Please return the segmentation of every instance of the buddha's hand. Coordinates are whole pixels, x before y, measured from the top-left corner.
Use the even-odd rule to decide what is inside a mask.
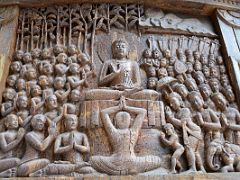
[[[114,74],[119,74],[121,70],[119,69],[121,68],[117,68],[117,66],[113,63],[110,64],[111,69]]]
[[[18,130],[17,137],[18,140],[24,139],[23,138],[26,132],[24,128],[19,128]]]

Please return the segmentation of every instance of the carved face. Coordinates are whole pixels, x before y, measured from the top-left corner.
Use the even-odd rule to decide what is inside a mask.
[[[211,77],[219,78],[218,77],[219,75],[217,67],[213,66],[214,67],[211,67],[210,71]]]
[[[65,85],[65,80],[63,78],[59,77],[55,79],[54,83],[54,87],[57,89],[62,89]]]
[[[200,53],[198,51],[194,51],[193,54],[195,61],[200,59]]]
[[[160,67],[162,67],[162,68],[167,66],[167,59],[166,58],[162,58],[160,62]]]
[[[164,77],[168,76],[168,72],[167,72],[166,68],[160,68],[158,71],[158,76],[160,77]]]
[[[202,85],[200,88],[200,93],[203,95],[201,96],[208,98],[206,97],[210,97],[211,93],[211,90],[209,86],[207,85]]]
[[[11,114],[7,116],[6,120],[5,125],[7,128],[8,129],[17,129],[19,127],[18,118],[15,114]]]
[[[226,73],[226,69],[224,65],[220,65],[219,68],[219,70],[221,74],[225,74]]]
[[[207,57],[206,57],[203,55],[201,55],[200,60],[203,65],[207,65],[208,64],[208,60]]]
[[[171,53],[170,50],[165,50],[164,53],[164,57],[169,58],[171,57]]]
[[[20,61],[15,61],[11,63],[11,68],[12,72],[17,73],[19,73],[21,69],[22,66]]]
[[[77,53],[77,50],[75,45],[71,45],[68,47],[68,51],[69,55],[73,55]]]
[[[16,84],[18,91],[25,90],[26,86],[26,83],[24,79],[18,79],[17,82],[17,86]]]
[[[80,72],[80,66],[78,65],[79,64],[73,63],[71,64],[69,69],[72,74],[76,74]]]
[[[194,64],[194,67],[195,71],[202,71],[202,65],[200,61],[196,61]]]
[[[66,130],[73,130],[77,129],[78,124],[77,117],[78,116],[71,114],[69,114],[65,116],[65,118],[64,122]]]
[[[193,66],[191,62],[187,62],[186,64],[188,68],[187,71],[189,73],[191,73],[193,70]]]
[[[152,66],[148,68],[147,73],[149,77],[156,77],[156,71],[155,67]]]
[[[5,91],[3,93],[3,97],[5,101],[12,100],[13,100],[16,94],[15,90],[10,88],[9,88],[5,89]]]
[[[119,129],[126,129],[130,127],[130,121],[131,117],[129,113],[127,112],[121,111],[117,113],[115,117],[116,128],[117,127]]]
[[[26,64],[31,62],[32,61],[32,57],[30,53],[25,53],[23,57],[23,62]]]
[[[174,77],[175,75],[174,70],[172,66],[168,66],[167,69],[168,75]]]
[[[17,100],[17,106],[20,108],[27,108],[28,106],[28,98],[25,96],[19,96]]]
[[[46,119],[44,115],[39,114],[35,115],[32,119],[31,124],[34,130],[40,131],[44,130],[45,125],[46,121]]]
[[[225,96],[229,102],[234,102],[235,100],[235,96],[232,90],[233,89],[227,88],[225,90]]]
[[[50,56],[50,50],[48,48],[44,48],[46,49],[43,49],[41,55],[43,59],[48,59]]]
[[[29,81],[30,80],[36,79],[37,75],[36,70],[32,68],[30,69],[26,72],[26,77]]]
[[[57,57],[58,63],[65,63],[67,59],[67,55],[64,53],[60,53]]]
[[[176,92],[183,98],[187,97],[188,93],[188,92],[187,88],[183,85],[179,85],[176,89]]]
[[[189,100],[191,103],[191,104],[193,107],[194,108],[198,110],[200,110],[203,106],[204,102],[200,95],[195,94],[190,97],[192,98],[189,98]]]
[[[127,57],[128,53],[128,46],[125,42],[121,41],[119,42],[114,43],[112,48],[113,52],[113,56],[118,59],[121,59]]]
[[[170,135],[174,134],[173,127],[173,125],[172,127],[169,123],[168,125],[165,125],[164,128],[165,131],[168,136],[172,136]]]
[[[50,95],[47,99],[47,104],[48,108],[53,109],[53,108],[57,108],[58,106],[57,99],[55,95]]]
[[[158,59],[160,56],[160,51],[156,49],[153,51],[153,57],[154,59]]]
[[[40,86],[36,85],[32,87],[31,91],[31,95],[34,97],[38,96],[42,94],[42,90],[41,90]]]
[[[151,49],[146,49],[144,52],[144,57],[147,58],[151,58],[152,57],[152,53]]]
[[[74,101],[79,101],[80,100],[80,96],[81,94],[79,90],[75,89],[73,91],[72,89],[70,96],[70,100],[76,102]]]
[[[15,56],[16,60],[20,60],[21,62],[24,52],[20,50],[16,51],[16,52]]]
[[[63,46],[62,46],[58,44],[57,44],[54,48],[53,50],[55,54],[56,55],[57,55],[64,52]]]
[[[12,87],[16,84],[17,76],[13,75],[9,75],[11,76],[8,76],[7,81],[8,86]]]
[[[174,59],[176,58],[170,58],[169,61],[169,65],[174,65],[176,60]]]
[[[52,64],[48,63],[46,63],[43,67],[43,73],[46,75],[51,75],[53,72],[53,68]]]
[[[221,82],[223,86],[225,86],[229,85],[229,80],[227,76],[226,75],[222,75],[221,78]]]
[[[197,73],[195,76],[195,81],[196,79],[197,84],[201,84],[204,83],[205,79],[203,75],[201,73]]]
[[[213,101],[218,108],[222,110],[225,109],[226,105],[226,101],[224,97],[219,93],[215,95],[212,97],[212,99]]]
[[[218,56],[217,58],[217,62],[220,66],[221,65],[223,64],[223,60],[222,56]]]
[[[169,99],[169,103],[170,107],[174,109],[175,111],[179,109],[180,105],[180,102],[178,98],[176,97],[171,97],[170,95]]]
[[[41,53],[41,50],[36,48],[37,49],[33,49],[31,53],[32,57],[35,58],[39,58]]]
[[[148,83],[148,87],[151,89],[155,89],[157,84],[157,79],[155,78],[149,78]]]
[[[210,70],[207,66],[203,66],[203,75],[204,73],[205,77],[209,77],[210,75]]]
[[[38,82],[41,87],[44,87],[49,85],[49,80],[47,76],[43,75],[39,77],[39,81]]]
[[[212,79],[214,80],[211,80],[209,84],[210,84],[211,87],[213,92],[218,92],[219,90],[219,81],[218,83],[217,79]]]
[[[194,79],[190,78],[189,78],[184,81],[186,82],[184,82],[189,91],[194,91],[198,90],[197,84],[196,83]]]
[[[80,53],[78,56],[78,62],[83,66],[90,63],[90,58],[88,54],[86,53]]]

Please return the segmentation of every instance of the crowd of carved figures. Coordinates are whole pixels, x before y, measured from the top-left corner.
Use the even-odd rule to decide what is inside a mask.
[[[129,43],[125,38],[115,40],[112,44],[112,59],[104,61],[98,73],[93,55],[95,32],[100,27],[109,32],[111,25],[126,30],[135,26],[142,13],[140,5],[83,5],[74,7],[66,6],[50,8],[23,10],[21,13],[15,53],[11,62],[1,105],[0,160],[0,177],[25,176],[80,176],[84,174],[98,174],[121,175],[136,174],[161,169],[162,165],[162,157],[153,154],[139,155],[135,152],[135,148],[146,120],[151,121],[150,111],[152,107],[145,108],[143,104],[150,101],[163,103],[163,115],[159,126],[154,127],[159,133],[159,139],[160,145],[171,153],[169,167],[164,173],[225,172],[240,171],[240,116],[234,93],[228,76],[225,61],[219,52],[218,41],[206,38],[178,36],[174,37],[177,43],[162,40],[167,36],[157,37],[147,35],[146,49],[140,49],[141,56],[137,62],[129,58]],[[98,101],[99,109],[92,118],[96,121],[101,121],[99,128],[103,128],[107,137],[111,151],[110,155],[92,154],[90,148],[91,140],[88,136],[88,128],[78,128],[84,115],[82,111],[84,103]],[[89,86],[88,79],[97,81],[97,88]],[[147,84],[143,86],[144,73]],[[130,100],[136,100],[136,104],[132,105]],[[108,102],[109,106],[99,106]],[[203,153],[199,147],[205,148]],[[90,38],[92,43],[87,44]]]

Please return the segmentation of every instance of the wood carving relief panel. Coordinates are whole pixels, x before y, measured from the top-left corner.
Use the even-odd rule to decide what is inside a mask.
[[[219,42],[215,33],[203,28],[197,29],[189,24],[193,19],[184,20],[180,18],[182,24],[169,27],[170,31],[166,35],[155,30],[153,34],[142,30],[140,21],[145,18],[144,8],[140,5],[131,4],[123,5],[101,4],[76,4],[72,5],[43,8],[22,9],[20,13],[15,53],[12,60],[1,105],[0,162],[0,177],[23,176],[71,176],[80,177],[84,174],[100,174],[117,175],[140,174],[147,175],[152,174],[208,172],[225,172],[240,171],[240,114],[225,65],[225,61],[221,55]],[[161,25],[162,19],[169,22],[177,18],[172,14],[170,18],[159,18],[157,24],[151,23],[151,28],[156,28]],[[181,35],[174,33],[181,27],[181,32],[189,32]]]

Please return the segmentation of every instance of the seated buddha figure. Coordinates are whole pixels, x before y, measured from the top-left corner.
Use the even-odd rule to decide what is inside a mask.
[[[100,74],[98,84],[102,89],[97,89],[89,90],[86,94],[86,100],[106,100],[119,99],[122,95],[128,98],[137,99],[145,99],[154,100],[158,99],[158,93],[153,90],[142,90],[141,86],[141,82],[140,69],[138,63],[133,60],[127,58],[129,51],[127,42],[123,40],[117,40],[113,42],[112,47],[113,59],[108,60],[103,63]]]

